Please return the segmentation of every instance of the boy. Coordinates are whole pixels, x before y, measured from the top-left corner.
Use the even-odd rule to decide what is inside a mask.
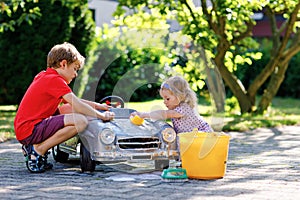
[[[33,81],[27,90],[19,106],[14,122],[14,126],[17,140],[23,145],[24,156],[28,156],[27,168],[32,172],[43,172],[47,169],[51,169],[53,165],[47,162],[47,154],[49,149],[69,139],[85,129],[88,124],[87,116],[95,117],[104,120],[112,120],[114,117],[114,113],[108,111],[108,106],[78,98],[72,91],[68,85],[77,75],[78,70],[83,67],[85,58],[81,55],[73,45],[65,42],[66,43],[55,45],[49,52],[47,58],[47,69],[37,74]],[[105,110],[105,112],[100,112],[97,110]]]

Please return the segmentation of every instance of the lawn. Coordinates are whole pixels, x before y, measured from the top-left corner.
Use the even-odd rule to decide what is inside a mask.
[[[300,124],[300,102],[298,99],[286,98],[279,98],[277,97],[273,99],[272,104],[268,110],[264,115],[244,114],[245,115],[235,114],[239,111],[232,111],[228,113],[221,115],[213,111],[212,106],[201,100],[198,106],[198,111],[204,118],[209,123],[213,126],[215,130],[220,131],[244,131],[254,129],[261,127],[274,127],[284,125],[293,125]],[[141,111],[149,111],[159,109],[165,109],[165,107],[162,100],[153,100],[155,101],[141,102],[130,102],[125,106]]]
[[[298,99],[286,98],[279,98],[277,97],[273,99],[272,104],[264,115],[251,115],[247,114],[241,115],[231,115],[226,118],[227,121],[223,128],[223,131],[245,131],[251,129],[255,129],[261,127],[273,127],[285,125],[300,125],[300,102]]]
[[[0,106],[0,142],[2,142],[8,139],[13,138],[15,137],[13,125],[13,122],[15,115],[16,106]]]
[[[201,115],[218,131],[244,131],[261,127],[274,127],[284,125],[293,125],[300,124],[300,102],[298,99],[286,98],[275,98],[272,103],[268,111],[263,115],[252,115],[248,114],[240,115],[235,112],[227,113],[223,115],[218,114],[213,111],[212,106],[201,100],[199,104],[198,109]],[[16,106],[0,106],[0,142],[4,141],[11,138],[15,137],[14,135],[13,122],[16,111]],[[140,102],[130,102],[124,105],[126,107],[135,109],[139,111],[148,111],[160,109],[165,109],[165,107],[162,100],[152,100],[154,101]]]

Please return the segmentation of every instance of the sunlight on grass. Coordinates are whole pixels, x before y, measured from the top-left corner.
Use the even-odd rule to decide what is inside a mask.
[[[16,110],[17,106],[13,105],[0,105],[0,111],[15,111]]]
[[[141,112],[149,112],[154,110],[165,109],[166,109],[165,104],[164,106],[163,100],[159,99],[159,100],[148,101],[142,102],[129,102],[125,104],[126,109],[127,108],[134,109]]]
[[[300,102],[298,99],[284,98],[277,98],[279,97],[273,99],[272,104],[268,110],[264,115],[246,114],[241,115],[233,113],[240,113],[233,111],[232,112],[223,114],[215,113],[213,106],[206,102],[201,102],[205,100],[200,100],[198,107],[198,111],[209,124],[217,131],[245,131],[262,127],[274,127],[284,125],[300,125]],[[4,141],[8,139],[15,138],[13,123],[16,111],[17,106],[13,105],[3,106],[3,104],[0,108],[0,142]],[[160,109],[167,109],[164,104],[162,99],[158,99],[150,101],[142,102],[130,102],[125,104],[125,107],[137,110],[143,112],[147,112]]]
[[[13,138],[15,137],[13,125],[13,122],[15,115],[16,106],[8,105],[10,106],[0,106],[0,142],[2,142],[6,140],[7,139]]]
[[[198,111],[199,113],[204,119],[206,121],[216,130],[220,131],[223,127],[225,125],[225,121],[226,121],[222,115],[215,113],[213,107],[207,103],[203,103],[198,105]],[[148,112],[156,110],[165,110],[167,109],[165,105],[164,104],[162,98],[158,100],[149,101],[143,102],[130,102],[125,105],[126,108],[129,108],[134,109],[141,112]],[[166,121],[170,122],[170,119]]]
[[[276,111],[279,112],[286,113],[284,114],[289,114],[300,115],[300,101],[299,99],[285,98],[281,98],[277,97],[272,100],[271,108]]]
[[[277,98],[277,97],[273,99],[272,104],[268,110],[264,115],[248,114],[241,115],[236,113],[241,113],[237,110],[233,110],[229,113],[216,113],[213,106],[203,99],[199,99],[200,101],[198,106],[198,110],[201,116],[217,131],[244,131],[254,129],[261,127],[274,127],[284,125],[293,125],[300,124],[300,102],[298,99],[284,98]],[[162,99],[157,100],[142,102],[130,102],[125,105],[126,108],[130,108],[139,111],[143,112],[147,112],[160,109],[167,109],[164,104]]]
[[[162,99],[158,99],[160,100],[147,101],[143,102],[130,102],[125,105],[126,108],[129,108],[134,109],[138,111],[145,112],[147,112],[155,110],[165,110],[167,109],[165,105],[164,104]],[[201,115],[211,115],[213,111],[213,110],[212,106],[206,104],[204,105],[198,105],[198,110]]]

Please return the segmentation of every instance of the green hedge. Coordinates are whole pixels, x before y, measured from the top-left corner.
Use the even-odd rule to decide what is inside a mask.
[[[82,54],[86,55],[90,50],[91,42],[94,36],[94,29],[95,25],[92,19],[92,16],[87,6],[87,1],[80,4],[65,3],[69,1],[61,1],[43,0],[38,3],[42,16],[34,20],[32,24],[24,23],[19,26],[15,27],[15,31],[7,31],[0,33],[0,72],[1,76],[0,83],[0,104],[18,104],[23,96],[26,90],[36,74],[42,70],[46,69],[46,64],[47,54],[53,45],[67,41],[73,43]],[[9,17],[5,15],[1,15],[1,20],[5,21],[19,17],[23,10],[19,7],[16,13]],[[29,2],[24,5],[29,8],[38,5]]]

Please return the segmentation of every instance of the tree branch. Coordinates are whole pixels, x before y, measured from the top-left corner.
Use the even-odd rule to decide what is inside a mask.
[[[266,8],[266,14],[268,17],[270,21],[271,30],[272,34],[272,38],[271,36],[273,42],[272,43],[274,48],[272,50],[272,54],[273,56],[279,47],[280,41],[280,35],[278,30],[276,21],[275,14],[271,8],[267,5]],[[284,25],[285,27],[287,26],[285,25]]]
[[[196,16],[194,14],[192,9],[186,0],[180,0],[181,3],[187,7],[193,19],[196,20]]]
[[[290,38],[293,31],[293,27],[297,19],[297,17],[300,7],[300,2],[298,2],[298,3],[291,14],[290,13],[290,18],[288,19],[287,24],[286,31],[282,40],[281,46],[280,46],[278,51],[279,53],[283,52],[288,42],[288,41]]]
[[[213,22],[211,13],[208,13],[208,9],[206,4],[206,0],[201,0],[201,5],[203,13],[206,17],[209,25],[212,30],[216,33],[219,33],[217,26],[217,24]],[[213,1],[212,4],[213,2],[213,10],[215,10],[215,6]]]
[[[284,52],[282,56],[283,60],[282,62],[284,63],[288,63],[293,56],[297,54],[300,50],[300,32],[297,32],[295,35],[294,39],[293,37],[292,45]]]
[[[237,37],[233,37],[232,44],[236,44],[243,39],[248,36],[251,36],[254,25],[255,24],[251,21],[250,20],[247,24],[247,30],[244,32],[238,32],[241,34]]]
[[[282,56],[286,47],[288,41],[291,35],[293,28],[294,25],[297,18],[297,15],[299,11],[300,7],[300,1],[296,6],[291,14],[287,24],[287,28],[283,39],[282,42],[278,48],[274,49],[274,51],[276,51],[271,57],[269,62],[266,66],[261,72],[255,79],[249,87],[248,90],[248,94],[250,97],[254,95],[261,86],[272,73],[274,70],[275,66],[277,66],[279,62],[282,62]],[[268,8],[269,12],[270,11],[272,9]],[[297,47],[296,47],[292,49],[297,49]],[[292,53],[291,50],[290,53]]]

